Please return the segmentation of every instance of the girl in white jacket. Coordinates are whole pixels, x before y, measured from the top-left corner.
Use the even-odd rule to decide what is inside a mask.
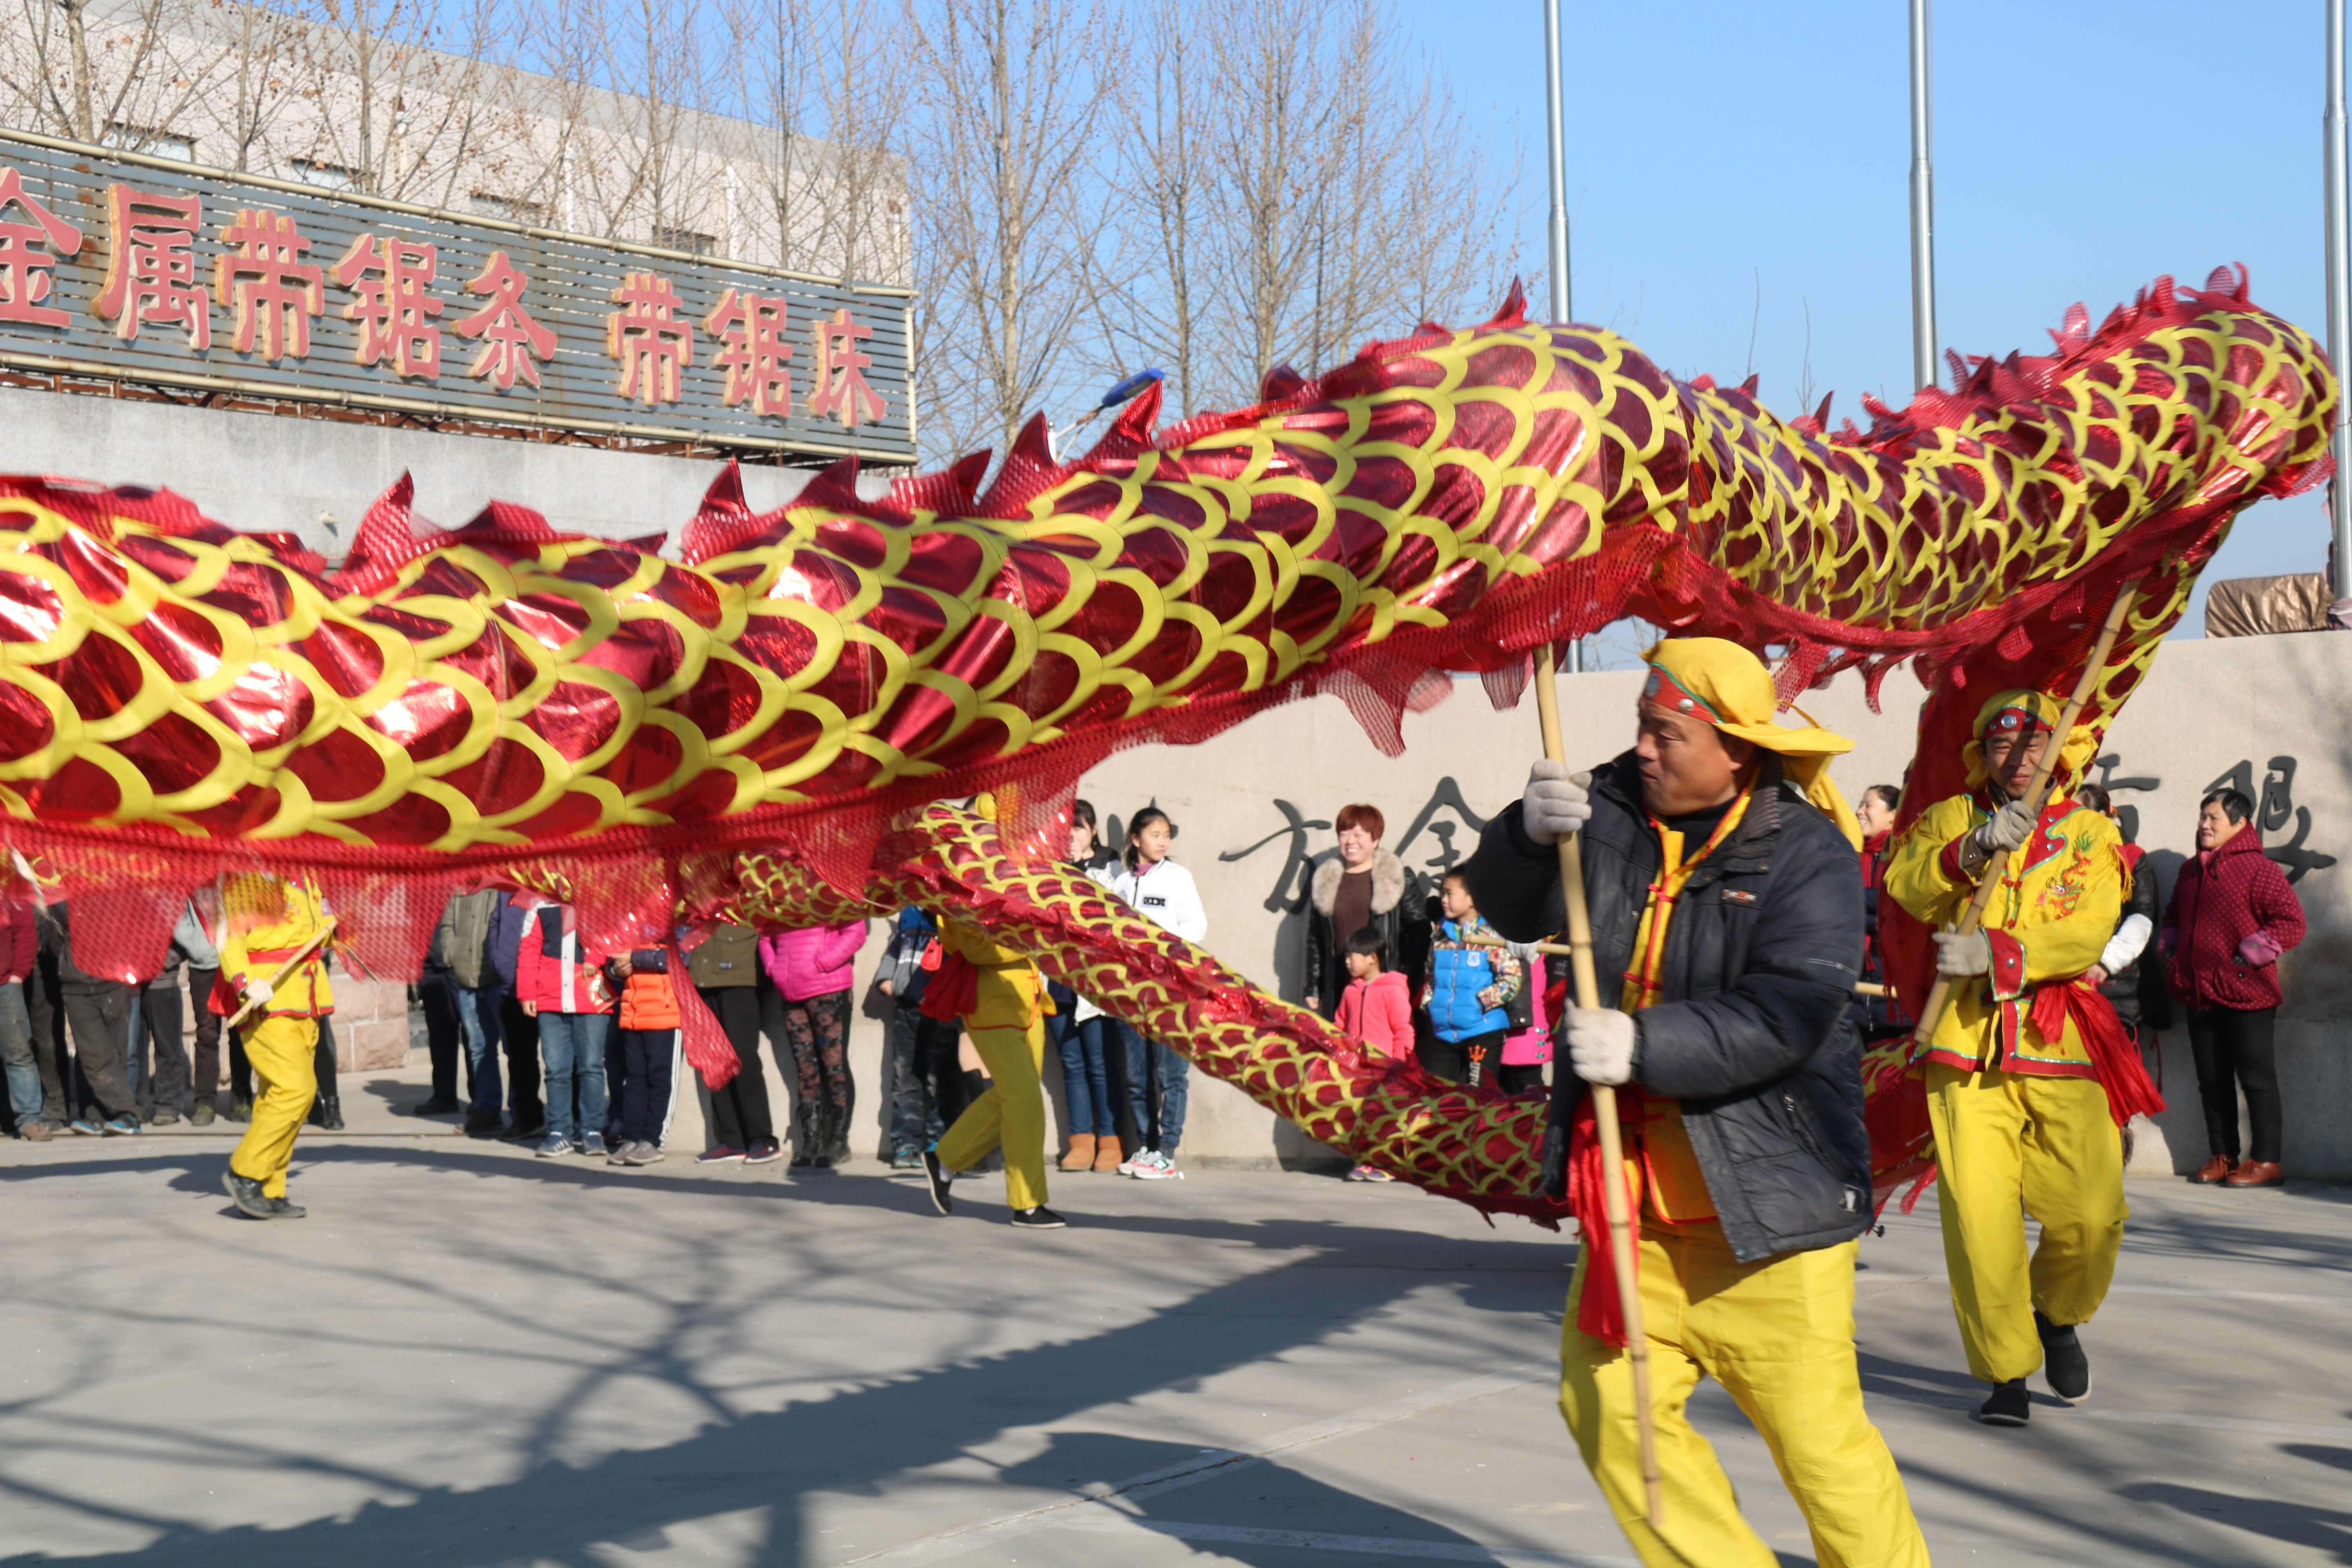
[[[1183,1128],[1189,1095],[1189,1063],[1178,1053],[1122,1023],[1126,1051],[1125,1089],[1136,1133],[1145,1145],[1118,1167],[1119,1172],[1143,1180],[1181,1179],[1174,1160]],[[1175,829],[1164,810],[1148,805],[1129,822],[1125,863],[1111,883],[1113,891],[1160,927],[1190,942],[1201,942],[1208,929],[1205,910],[1190,872],[1168,858]]]

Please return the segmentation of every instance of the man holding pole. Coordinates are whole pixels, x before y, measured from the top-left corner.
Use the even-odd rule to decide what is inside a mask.
[[[302,1218],[307,1211],[286,1199],[286,1180],[294,1144],[315,1096],[319,1018],[333,1011],[324,951],[332,929],[316,889],[262,873],[228,877],[223,889],[223,924],[218,976],[212,999],[213,1010],[228,1015],[259,1084],[247,1131],[230,1159],[224,1184],[239,1210],[250,1218]]]
[[[1574,1074],[1559,1074],[1545,1163],[1547,1189],[1574,1203],[1583,1237],[1563,1329],[1561,1405],[1584,1459],[1645,1564],[1769,1568],[1778,1559],[1740,1516],[1730,1481],[1684,1410],[1701,1376],[1715,1375],[1756,1426],[1803,1511],[1822,1568],[1926,1565],[1927,1553],[1890,1452],[1864,1411],[1853,1337],[1854,1251],[1872,1213],[1858,1046],[1849,1016],[1864,930],[1850,816],[1822,771],[1852,742],[1818,729],[1779,726],[1771,678],[1757,657],[1727,640],[1688,637],[1650,649],[1634,749],[1585,775],[1538,763],[1523,800],[1487,827],[1465,871],[1476,904],[1506,938],[1534,941],[1570,926],[1556,845],[1580,831],[1599,1005],[1570,1007],[1566,1029]],[[1610,1179],[1623,1182],[1638,1223],[1638,1326],[1628,1333],[1596,1193]],[[1591,1086],[1612,1086],[1625,1155],[1619,1173],[1603,1170]],[[1658,1502],[1646,1508],[1641,1434],[1654,1426]],[[1634,1394],[1643,1362],[1653,1371],[1646,1412]]]
[[[2053,1392],[2073,1402],[2088,1396],[2091,1374],[2075,1330],[2098,1309],[2113,1275],[2126,1216],[2120,1140],[2101,1068],[2122,1040],[2111,1006],[2080,978],[2099,961],[2119,917],[2126,879],[2113,821],[2064,798],[2041,805],[2061,705],[2040,691],[2006,690],[1984,703],[1962,756],[1969,789],[1928,806],[1897,842],[1885,876],[1886,893],[1937,932],[1937,967],[1952,996],[1939,1015],[1931,998],[1914,1059],[1922,1057],[1941,1189],[1938,1207],[1956,1314],[1971,1373],[1994,1387],[1979,1414],[1987,1425],[2022,1426],[2028,1419],[2027,1375],[2041,1365]],[[1962,918],[1990,865],[1996,876],[1979,930]],[[2041,1223],[2042,1237],[2028,1263],[2021,1211]],[[2119,1068],[2137,1073],[2137,1051]],[[2133,1085],[2116,1084],[2130,1106]]]

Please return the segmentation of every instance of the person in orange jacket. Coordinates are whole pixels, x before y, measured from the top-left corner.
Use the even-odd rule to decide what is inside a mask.
[[[607,1164],[636,1166],[659,1163],[671,1105],[680,1019],[678,1005],[667,973],[668,950],[653,946],[614,955],[607,967],[622,984],[618,1017],[619,1098],[618,1138],[609,1154]]]

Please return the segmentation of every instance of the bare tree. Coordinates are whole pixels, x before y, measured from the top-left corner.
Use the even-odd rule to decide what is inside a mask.
[[[290,154],[289,172],[307,180],[435,206],[463,205],[467,176],[489,160],[510,154],[526,129],[513,100],[509,62],[520,34],[517,15],[495,0],[462,0],[444,5],[430,0],[312,0],[304,46],[306,115],[288,117],[279,140]]]
[[[955,369],[930,374],[924,419],[935,443],[952,449],[982,443],[1008,447],[1023,421],[1074,366],[1070,351],[1086,315],[1087,256],[1104,220],[1098,204],[1089,206],[1091,162],[1100,152],[1093,119],[1103,90],[1092,66],[1107,31],[1096,0],[936,0],[909,17],[922,78],[921,110],[914,138],[919,203],[915,239],[921,328],[919,364]]]
[[[742,123],[731,151],[767,223],[772,223],[777,264],[797,270],[905,283],[908,176],[903,151],[908,43],[899,9],[885,0],[845,0],[822,7],[778,0],[721,0],[733,108]]]
[[[296,18],[246,0],[210,0],[210,33],[217,47],[215,86],[195,105],[200,115],[209,110],[210,130],[226,146],[226,156],[217,145],[209,152],[213,158],[237,171],[247,171],[281,114],[295,101],[302,79],[296,67],[306,32]]]
[[[186,37],[193,16],[193,0],[11,0],[0,16],[0,88],[10,99],[11,119],[55,135],[93,143],[105,141],[140,151],[177,121],[194,98],[207,65]]]
[[[1209,298],[1202,263],[1211,173],[1206,158],[1217,84],[1209,76],[1214,50],[1206,35],[1223,12],[1202,15],[1175,0],[1134,0],[1129,32],[1133,69],[1124,91],[1110,96],[1118,111],[1105,204],[1115,218],[1106,242],[1087,252],[1089,297],[1110,374],[1164,359],[1175,406],[1189,416],[1200,405],[1199,352]]]

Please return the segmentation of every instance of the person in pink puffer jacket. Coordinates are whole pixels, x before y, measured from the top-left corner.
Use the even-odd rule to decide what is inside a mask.
[[[794,1060],[796,1085],[793,1117],[793,1166],[830,1169],[845,1158],[856,1095],[846,1059],[846,1037],[855,960],[866,936],[867,921],[862,921],[791,931],[760,941],[761,962],[783,999],[783,1031]]]

